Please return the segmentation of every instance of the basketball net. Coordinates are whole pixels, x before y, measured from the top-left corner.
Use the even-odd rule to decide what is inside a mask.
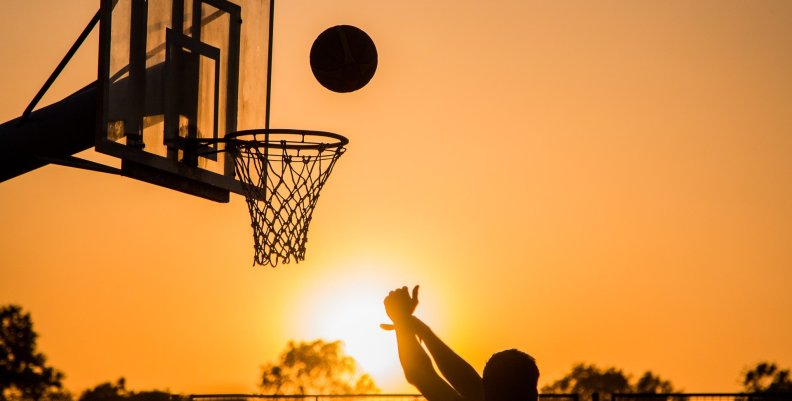
[[[255,253],[254,264],[276,266],[280,263],[288,263],[293,259],[297,262],[304,260],[306,248],[308,230],[319,195],[337,160],[345,151],[346,138],[336,134],[308,131],[270,130],[251,134],[253,139],[242,140],[240,135],[228,141],[228,150],[234,161],[237,178],[241,182],[250,214],[254,240]],[[328,144],[328,139],[336,141]],[[257,136],[265,137],[261,141]]]

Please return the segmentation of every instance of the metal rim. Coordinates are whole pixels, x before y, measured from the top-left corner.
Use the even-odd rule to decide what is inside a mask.
[[[294,129],[251,129],[233,132],[228,134],[223,138],[197,138],[184,140],[187,149],[192,148],[199,154],[221,153],[234,149],[239,150],[259,148],[305,151],[315,150],[320,152],[329,149],[336,149],[343,152],[344,148],[350,141],[342,135],[330,132]],[[223,150],[212,146],[221,143],[226,144]],[[284,135],[293,136],[298,139],[281,137]],[[215,149],[205,149],[210,146]]]
[[[347,138],[339,134],[322,131],[303,130],[295,129],[252,129],[234,132],[226,135],[221,142],[238,147],[261,147],[283,149],[303,149],[308,150],[315,149],[340,148],[345,146],[350,142]],[[283,137],[284,136],[293,136],[295,139]]]

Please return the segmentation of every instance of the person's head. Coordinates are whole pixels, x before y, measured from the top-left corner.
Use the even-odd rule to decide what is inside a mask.
[[[536,401],[538,397],[537,385],[539,376],[539,371],[534,358],[527,354],[515,349],[510,349],[493,354],[485,366],[483,373],[483,381],[485,397],[485,401]]]

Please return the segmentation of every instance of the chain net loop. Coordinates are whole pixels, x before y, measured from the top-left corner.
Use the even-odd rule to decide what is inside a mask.
[[[297,262],[304,260],[306,248],[308,230],[320,192],[332,171],[336,162],[345,151],[346,138],[339,135],[312,131],[273,130],[252,134],[253,139],[244,139],[239,135],[229,139],[227,149],[234,161],[236,177],[242,184],[251,219],[255,251],[254,264],[276,266],[280,263],[288,263],[293,259]],[[264,140],[258,138],[266,135]]]

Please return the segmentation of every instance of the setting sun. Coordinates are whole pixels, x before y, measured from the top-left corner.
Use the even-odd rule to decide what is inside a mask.
[[[306,340],[317,338],[343,341],[345,351],[356,360],[363,372],[368,373],[373,377],[380,388],[392,389],[395,383],[404,383],[398,359],[394,335],[379,328],[379,324],[389,322],[381,302],[389,289],[388,284],[381,279],[369,278],[363,279],[359,277],[354,280],[329,282],[324,288],[307,291],[314,295],[302,305],[302,310],[296,313],[301,327],[300,331],[307,336]]]

